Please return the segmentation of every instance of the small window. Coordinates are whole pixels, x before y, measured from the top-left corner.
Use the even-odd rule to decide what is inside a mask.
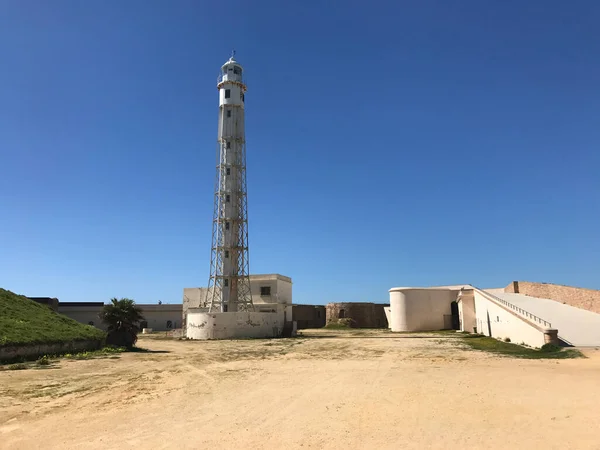
[[[225,222],[225,229],[228,230],[230,229],[230,224],[229,222]]]
[[[94,326],[94,322],[93,321],[89,321],[88,324],[89,325]]]
[[[169,329],[170,329],[174,326],[173,325],[171,320],[167,320],[166,324],[166,328]]]
[[[231,110],[227,110],[227,117],[231,117]]]
[[[271,294],[271,287],[269,286],[262,286],[260,289],[261,294],[259,295],[264,296],[270,296]]]
[[[230,98],[230,93],[231,95],[230,89],[226,89],[225,92],[225,97],[226,99]]]
[[[242,98],[242,102],[246,101],[245,100],[245,96],[243,93],[241,97]]]
[[[228,279],[224,279],[223,284],[224,287],[228,287]]]
[[[228,193],[226,196],[226,202],[230,202],[230,196]]]
[[[238,75],[241,74],[241,71],[239,67],[234,67],[233,71],[235,72],[233,73]]]
[[[229,258],[229,251],[227,250],[225,250],[224,255],[225,258]]]
[[[226,148],[229,149],[231,148],[231,142],[228,141],[226,144]]]
[[[226,175],[230,175],[231,173],[231,172],[230,168],[226,168]]]

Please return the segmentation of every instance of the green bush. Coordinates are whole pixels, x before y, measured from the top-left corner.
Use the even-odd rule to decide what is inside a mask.
[[[46,355],[44,355],[36,361],[37,364],[41,366],[51,365],[50,364],[50,360],[48,356]]]
[[[22,370],[27,369],[27,365],[22,363],[18,363],[16,364],[12,364],[7,367],[8,370]]]
[[[562,350],[562,347],[558,346],[560,345],[549,343],[547,343],[543,345],[540,350],[543,352],[550,353],[558,352]]]
[[[508,337],[507,336],[504,340],[504,342],[510,343],[511,341],[512,340]]]
[[[354,328],[356,327],[356,323],[353,319],[349,318],[344,318],[340,319],[334,319],[329,322],[325,327],[325,328],[330,329],[345,329]]]

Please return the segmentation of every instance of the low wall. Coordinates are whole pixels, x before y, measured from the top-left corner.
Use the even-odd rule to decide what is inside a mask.
[[[545,342],[545,329],[531,322],[499,304],[478,290],[474,290],[474,297],[477,332],[492,337],[502,340],[506,338],[510,338],[511,342],[518,344],[524,343],[532,347],[541,347]]]
[[[187,327],[186,334],[187,338],[200,340],[215,339],[263,338],[280,337],[283,330],[283,324],[277,312],[238,312],[208,313],[205,309],[199,308],[189,308],[187,311]]]
[[[83,341],[73,341],[61,343],[28,345],[24,346],[8,346],[0,347],[0,361],[9,361],[23,359],[35,359],[40,356],[69,353],[75,353],[85,351],[96,350],[102,347],[103,342],[99,340],[85,340]]]
[[[521,281],[515,281],[507,286],[504,291],[508,293],[518,293],[529,296],[554,300],[567,305],[597,313],[600,313],[600,291],[596,290],[544,283],[540,283]]]

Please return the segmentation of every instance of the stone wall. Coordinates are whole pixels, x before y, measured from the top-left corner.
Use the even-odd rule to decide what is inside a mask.
[[[0,347],[0,361],[8,361],[22,359],[34,359],[46,355],[50,355],[81,352],[83,351],[96,350],[102,347],[103,342],[100,340],[84,340],[80,341],[73,341],[60,343],[14,346],[8,346]]]
[[[534,297],[554,300],[564,304],[596,313],[600,313],[600,291],[596,290],[567,286],[545,283],[539,283],[523,281],[515,281],[507,286],[504,290],[508,293],[518,293]]]
[[[389,305],[384,304],[348,302],[342,303],[330,303],[326,305],[326,323],[340,319],[352,319],[356,328],[388,328],[387,318],[385,314],[384,307]]]
[[[292,320],[297,322],[297,329],[318,328],[324,327],[326,322],[326,313],[325,306],[321,305],[303,305],[297,304],[292,306],[293,315]]]

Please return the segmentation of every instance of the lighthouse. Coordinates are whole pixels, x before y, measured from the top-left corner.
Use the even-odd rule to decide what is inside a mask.
[[[213,216],[210,276],[206,301],[209,312],[222,312],[253,311],[249,274],[248,225],[247,203],[245,127],[244,123],[246,86],[243,80],[243,67],[232,57],[222,66],[217,82],[219,97],[219,109],[216,172],[214,194],[214,212]]]

